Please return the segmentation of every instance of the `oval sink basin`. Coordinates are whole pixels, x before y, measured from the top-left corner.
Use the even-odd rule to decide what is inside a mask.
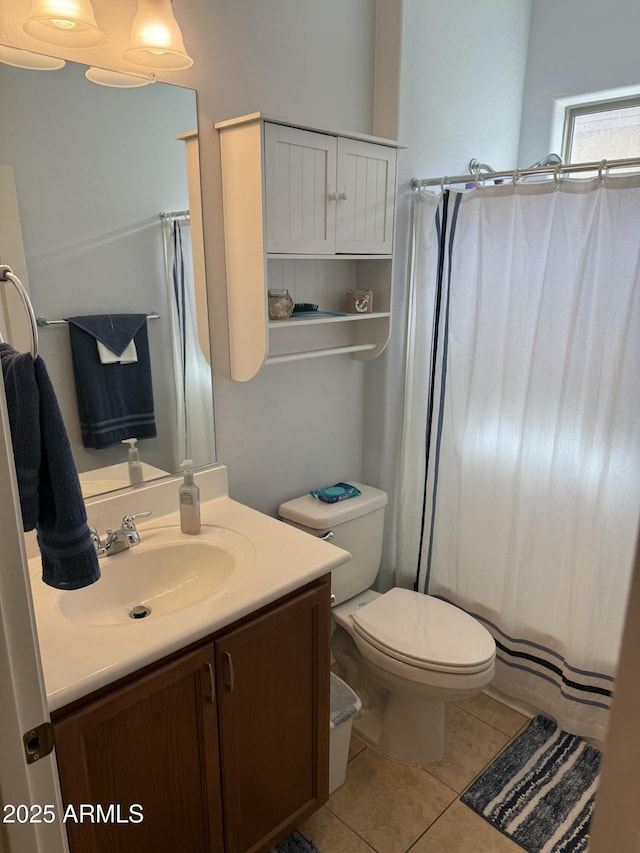
[[[100,559],[101,579],[86,588],[61,593],[58,602],[59,611],[67,619],[85,624],[100,626],[140,623],[158,616],[171,614],[202,603],[219,592],[236,568],[252,562],[253,546],[243,535],[225,528],[208,528],[203,527],[203,532],[197,538],[181,534],[177,528],[159,528],[142,531],[140,544],[114,555]],[[135,608],[144,608],[146,615],[135,618],[130,615]]]

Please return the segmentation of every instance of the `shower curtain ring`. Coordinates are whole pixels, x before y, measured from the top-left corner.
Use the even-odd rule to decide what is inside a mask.
[[[447,176],[443,176],[441,179],[440,184],[441,193],[444,193],[445,188],[445,184],[447,180]]]
[[[557,189],[559,187],[560,181],[560,167],[558,164],[553,170],[553,178]]]
[[[604,176],[605,168],[608,173],[607,161],[604,159],[600,161],[598,169],[598,177],[603,184],[604,180],[605,174]]]
[[[516,170],[512,173],[512,185],[514,190],[515,190],[517,186],[517,181],[519,176],[519,172],[520,171]]]

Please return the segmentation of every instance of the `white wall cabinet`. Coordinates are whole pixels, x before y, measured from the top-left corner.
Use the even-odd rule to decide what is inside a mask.
[[[306,254],[392,254],[396,162],[396,149],[343,137],[338,137],[265,122],[266,239],[267,253]]]
[[[230,346],[231,378],[242,381],[252,378],[266,364],[344,353],[363,359],[375,358],[386,346],[390,328],[393,235],[395,211],[397,142],[359,135],[338,134],[294,125],[258,113],[216,124],[220,134]],[[295,302],[319,305],[319,313],[275,321],[268,320],[267,291],[273,288],[287,288]],[[346,290],[372,289],[374,312],[369,314],[345,314]]]

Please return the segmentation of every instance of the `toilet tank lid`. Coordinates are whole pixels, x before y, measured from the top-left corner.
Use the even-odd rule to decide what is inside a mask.
[[[333,503],[326,503],[307,494],[281,504],[279,508],[280,517],[307,527],[320,530],[329,528],[361,516],[367,513],[386,506],[388,499],[387,493],[379,489],[352,481],[348,482],[360,489],[360,495]]]

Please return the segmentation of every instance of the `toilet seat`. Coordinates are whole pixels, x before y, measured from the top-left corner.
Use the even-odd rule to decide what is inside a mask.
[[[398,661],[424,670],[461,675],[481,672],[494,666],[495,642],[487,630],[475,619],[460,609],[441,600],[405,589],[395,588],[379,596],[352,613],[352,627],[361,638],[379,651]]]

